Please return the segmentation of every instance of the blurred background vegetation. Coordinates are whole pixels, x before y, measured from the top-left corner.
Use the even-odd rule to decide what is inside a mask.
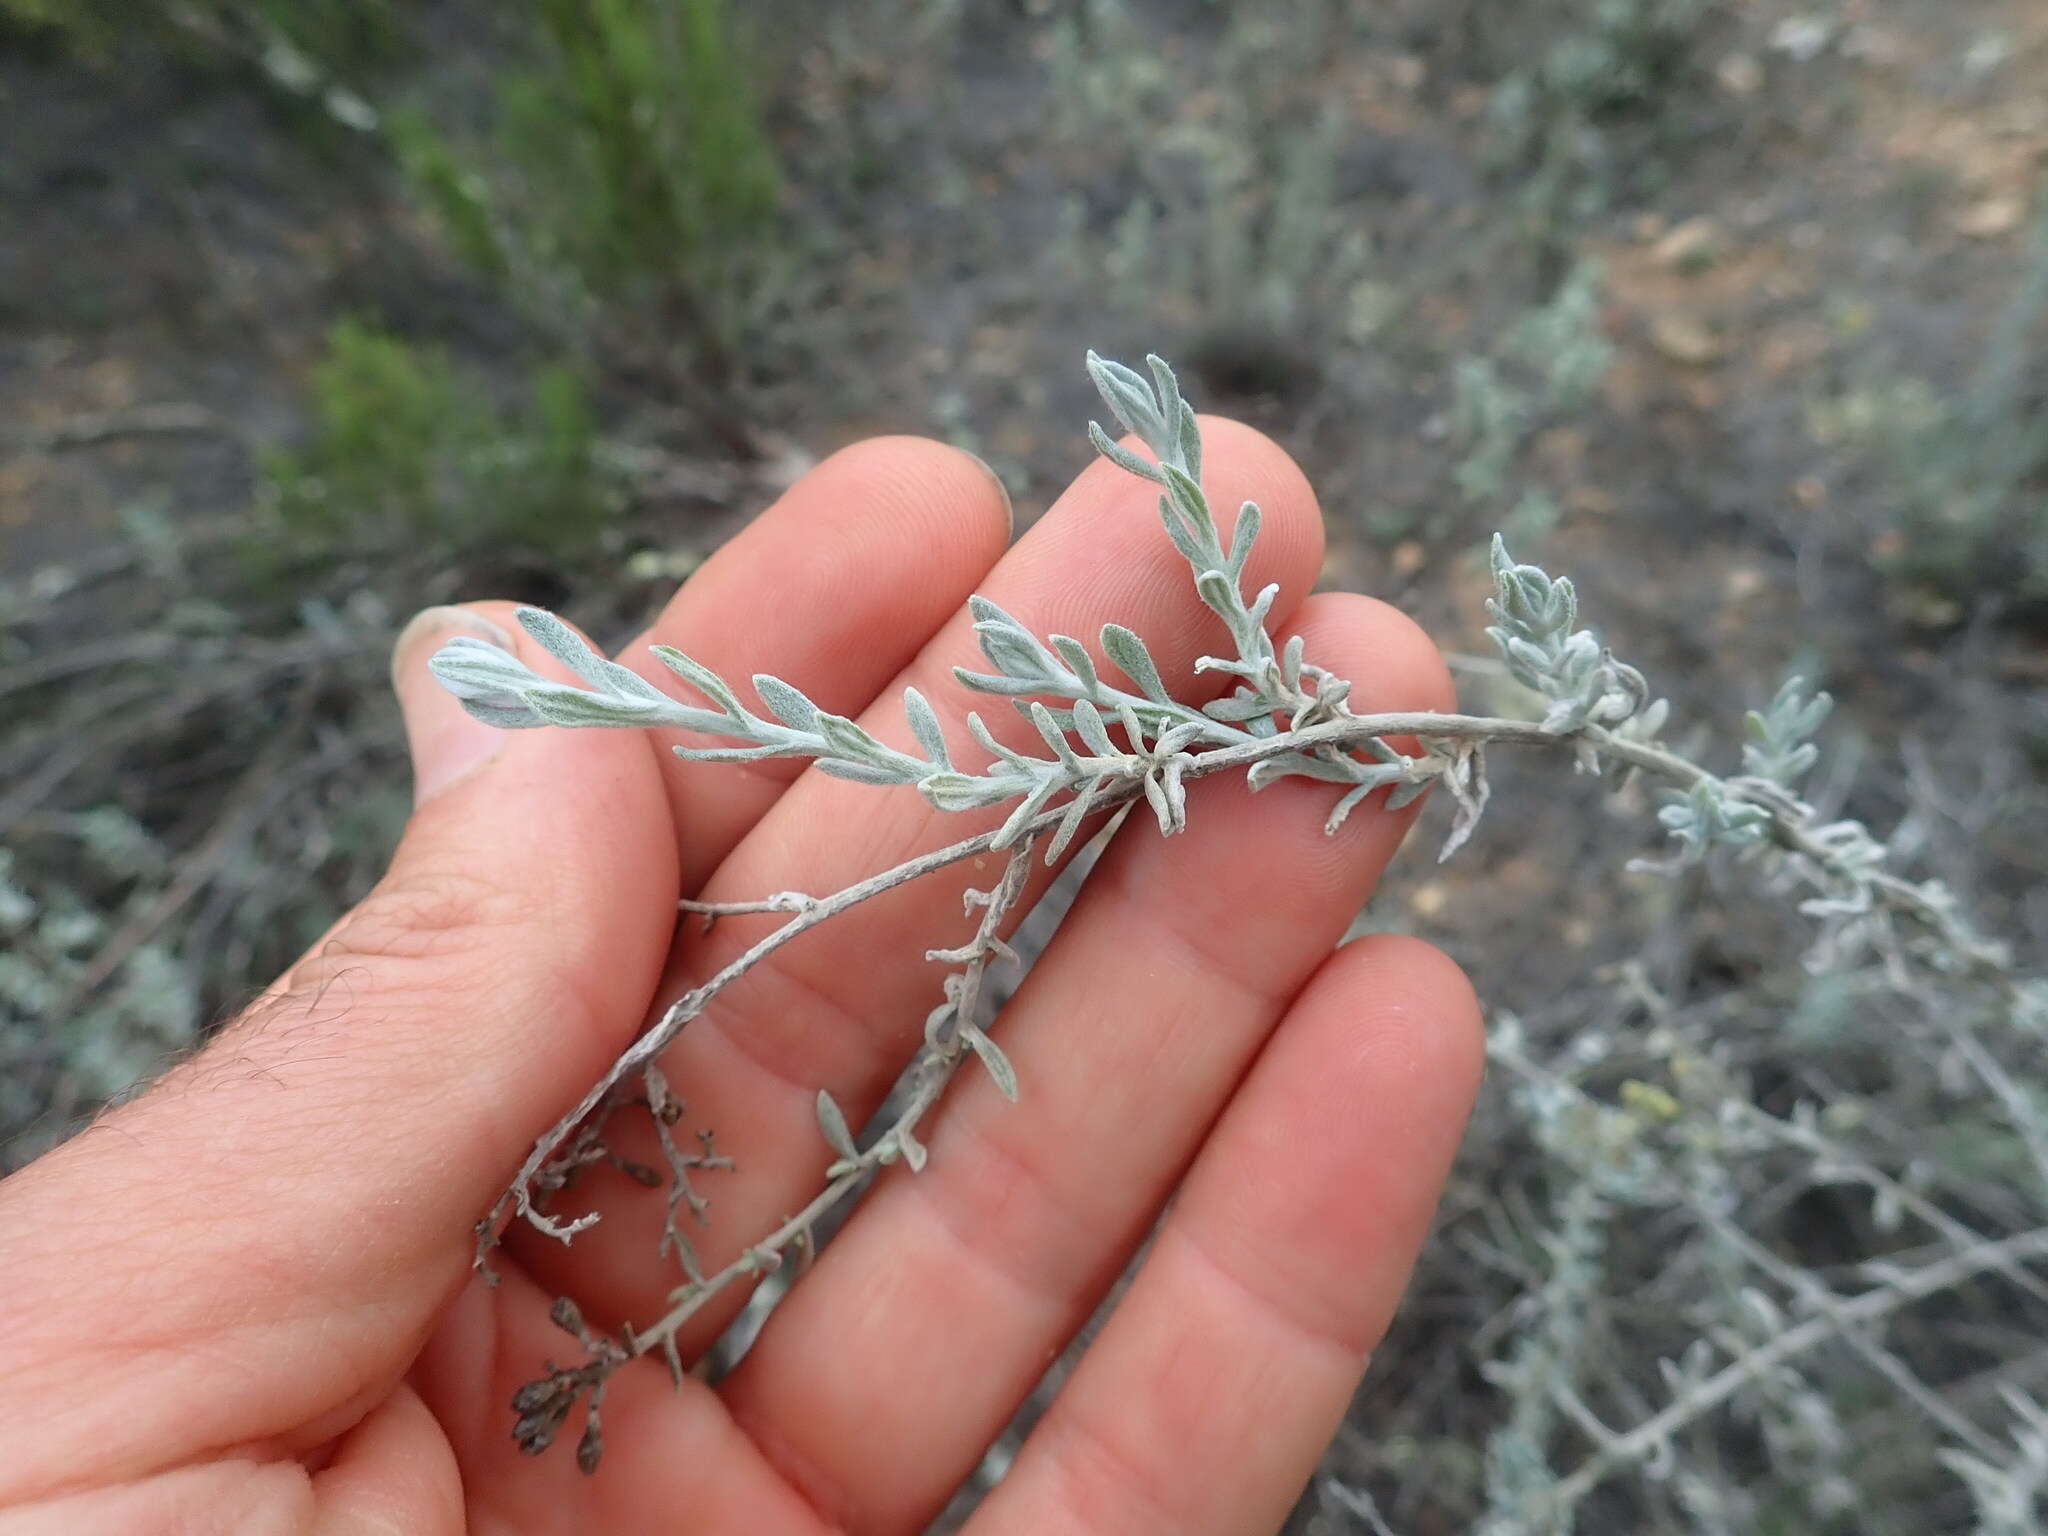
[[[2048,10],[2029,0],[864,0],[0,0],[0,1149],[17,1163],[205,1034],[362,893],[402,825],[408,790],[383,668],[393,630],[421,604],[494,595],[564,607],[599,636],[624,636],[733,528],[824,451],[882,429],[944,435],[991,461],[1029,519],[1085,461],[1083,347],[1173,356],[1199,402],[1272,431],[1316,479],[1332,526],[1328,581],[1399,601],[1440,635],[1472,700],[1514,706],[1479,641],[1485,533],[1579,581],[1587,612],[1725,761],[1741,714],[1796,664],[1841,700],[1817,799],[1887,834],[1911,873],[1941,877],[2036,970],[2048,925],[2048,203]],[[1496,1074],[1415,1294],[1295,1523],[1301,1531],[1549,1530],[1528,1495],[1607,1453],[1576,1514],[1583,1531],[2033,1532],[2048,1471],[2048,1270],[1996,1265],[1780,1359],[1758,1351],[1893,1272],[2048,1228],[2048,1026],[2019,1008],[1803,968],[1797,922],[1719,894],[1743,875],[1622,876],[1647,834],[1632,795],[1504,762],[1493,817],[1458,863],[1397,873],[1362,922],[1425,932],[1456,953],[1501,1015]],[[1631,1457],[1598,1446],[1742,1361],[1765,1362]]]

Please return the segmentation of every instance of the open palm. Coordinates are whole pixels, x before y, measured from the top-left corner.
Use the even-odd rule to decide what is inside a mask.
[[[1024,1087],[1013,1108],[978,1073],[963,1077],[930,1127],[931,1166],[888,1173],[733,1372],[715,1387],[639,1360],[610,1384],[603,1468],[585,1479],[566,1446],[530,1459],[510,1439],[513,1391],[578,1348],[546,1316],[565,1293],[601,1328],[658,1317],[678,1274],[655,1257],[664,1202],[600,1167],[571,1193],[605,1218],[568,1245],[514,1233],[495,1290],[469,1275],[470,1227],[539,1132],[563,1113],[661,1004],[762,932],[763,918],[676,929],[676,900],[830,891],[964,834],[919,797],[761,765],[682,764],[646,733],[489,732],[433,687],[424,660],[465,618],[438,610],[402,641],[396,663],[421,800],[386,881],[259,1004],[150,1092],[0,1186],[0,1397],[10,1405],[0,1530],[916,1532],[943,1505],[1149,1235],[1143,1267],[971,1528],[976,1533],[1264,1532],[1281,1521],[1337,1422],[1404,1286],[1478,1078],[1477,1009],[1456,967],[1418,942],[1374,937],[1333,951],[1399,840],[1406,819],[1374,806],[1325,839],[1326,786],[1201,784],[1186,834],[1165,840],[1145,817],[1126,825],[997,1027]],[[896,699],[913,682],[955,721],[975,702],[949,676],[975,654],[963,599],[978,589],[1037,631],[1090,635],[1111,619],[1139,631],[1172,677],[1216,640],[1141,483],[1098,464],[1012,549],[1003,494],[974,460],[928,442],[877,440],[819,467],[687,583],[650,633],[733,677],[770,670],[893,741],[907,735]],[[667,1078],[738,1169],[711,1176],[699,1250],[721,1264],[810,1197],[829,1159],[812,1111],[821,1086],[857,1117],[880,1103],[938,994],[924,950],[962,941],[961,889],[993,878],[996,859],[904,886],[785,947],[688,1028],[663,1063]],[[1210,421],[1208,482],[1219,506],[1258,499],[1267,521],[1249,584],[1282,583],[1276,632],[1304,632],[1311,657],[1357,680],[1361,710],[1450,708],[1447,676],[1426,637],[1384,604],[1308,591],[1323,549],[1315,499],[1287,458],[1255,432]],[[466,619],[554,671],[491,604]],[[743,1298],[736,1287],[681,1342],[701,1354]],[[667,681],[637,643],[620,659]]]

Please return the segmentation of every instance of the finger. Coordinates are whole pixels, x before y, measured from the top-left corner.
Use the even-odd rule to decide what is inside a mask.
[[[926,949],[966,938],[960,895],[967,884],[989,885],[1002,864],[997,856],[919,880],[828,923],[754,968],[685,1031],[663,1066],[690,1108],[686,1130],[710,1127],[742,1172],[718,1180],[700,1245],[709,1264],[722,1264],[810,1197],[826,1156],[815,1124],[815,1093],[824,1086],[857,1118],[869,1112],[893,1081],[939,994],[941,972],[920,959]],[[1199,698],[1192,661],[1224,639],[1159,524],[1156,488],[1101,462],[1090,468],[991,573],[982,591],[1034,631],[1094,637],[1106,621],[1124,622],[1145,636],[1165,675]],[[936,812],[916,793],[877,790],[810,773],[796,783],[726,861],[704,893],[712,899],[756,898],[781,890],[830,893],[995,822]],[[644,1323],[664,1309],[674,1278],[649,1261],[659,1242],[662,1205],[616,1183],[590,1197],[605,1219],[567,1250],[542,1238],[517,1248],[535,1277],[575,1295],[596,1318]],[[1262,434],[1218,420],[1207,425],[1210,495],[1223,507],[1256,498],[1265,509],[1265,532],[1248,581],[1282,583],[1284,604],[1298,600],[1320,563],[1321,521],[1312,493],[1291,460]],[[966,691],[951,676],[955,665],[983,665],[969,616],[961,614],[938,635],[861,722],[886,740],[914,747],[897,694],[913,684],[949,719],[951,740],[973,751],[959,719],[976,708],[1000,734],[1030,733],[1006,702]],[[767,929],[762,919],[740,919],[696,939],[664,986],[668,996],[730,959]],[[678,1342],[700,1347],[744,1296],[737,1285]],[[628,1127],[631,1154],[659,1164],[659,1152]]]
[[[1308,781],[1283,782],[1257,795],[1218,779],[1193,790],[1187,832],[1167,840],[1142,823],[1119,838],[999,1024],[1024,1089],[1012,1107],[978,1073],[955,1089],[933,1138],[931,1166],[879,1189],[780,1309],[725,1391],[740,1422],[766,1427],[819,1482],[853,1530],[919,1529],[957,1486],[1126,1263],[1265,1039],[1365,902],[1410,818],[1369,801],[1331,838],[1323,827],[1338,788]],[[1358,680],[1360,710],[1448,709],[1454,697],[1437,649],[1409,618],[1372,599],[1335,593],[1308,599],[1297,626],[1311,660]],[[875,1394],[876,1373],[887,1372],[891,1390]]]
[[[645,741],[630,733],[493,732],[470,721],[425,672],[426,657],[456,630],[514,643],[531,666],[551,668],[548,657],[475,612],[433,611],[402,638],[394,671],[423,795],[386,878],[272,994],[154,1089],[0,1187],[0,1335],[15,1341],[0,1388],[39,1404],[0,1459],[0,1498],[89,1465],[105,1476],[135,1475],[206,1450],[284,1434],[287,1449],[339,1433],[404,1363],[468,1263],[468,1229],[539,1126],[559,1115],[622,1047],[643,1015],[670,938],[674,868],[656,763]]]
[[[1287,1018],[1219,1125],[1116,1311],[969,1529],[976,1536],[1053,1531],[1090,1536],[1149,1530],[1220,1536],[1278,1529],[1339,1423],[1408,1280],[1477,1089],[1483,1055],[1478,1007],[1460,971],[1439,953],[1416,940],[1384,935],[1349,945],[1330,960]]]
[[[822,707],[851,716],[862,712],[965,600],[1010,542],[1009,497],[992,472],[973,456],[935,442],[897,436],[868,441],[838,452],[810,472],[692,576],[648,631],[621,653],[620,660],[664,687],[675,679],[647,650],[649,644],[671,645],[739,683],[759,672],[797,680]],[[663,774],[676,828],[682,890],[693,893],[802,766],[785,760],[743,765],[669,762]],[[661,747],[714,744],[708,739],[666,729],[654,734]]]
[[[401,1386],[340,1442],[331,1461],[311,1478],[311,1494],[317,1510],[314,1536],[387,1536],[398,1531],[417,1536],[458,1533],[470,1528],[465,1522],[463,1490],[457,1466],[441,1429],[417,1394]],[[244,1528],[259,1528],[252,1520]]]

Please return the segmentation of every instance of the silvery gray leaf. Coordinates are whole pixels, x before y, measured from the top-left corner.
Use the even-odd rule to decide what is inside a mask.
[[[1093,695],[1099,688],[1099,680],[1092,658],[1082,643],[1071,637],[1063,635],[1049,636],[1050,642],[1069,671],[1081,685],[1081,695]]]
[[[1025,720],[1033,719],[1033,711],[1042,708],[1050,719],[1063,731],[1070,731],[1076,728],[1072,709],[1015,699],[1011,704]]]
[[[595,686],[605,687],[604,678],[591,664],[599,659],[583,639],[552,613],[537,608],[523,607],[516,611],[516,618],[521,627],[547,651],[578,675]]]
[[[1302,635],[1296,634],[1289,639],[1282,654],[1281,663],[1283,680],[1288,687],[1299,689],[1303,673],[1305,639]]]
[[[1187,823],[1186,790],[1184,779],[1185,771],[1191,759],[1177,755],[1166,763],[1160,774],[1161,788],[1176,830],[1184,829]]]
[[[1191,566],[1200,567],[1207,562],[1209,555],[1198,529],[1187,522],[1168,498],[1162,497],[1159,504],[1162,522],[1174,547]]]
[[[1238,606],[1239,595],[1235,584],[1228,575],[1218,570],[1208,570],[1198,574],[1195,579],[1197,591],[1204,603],[1214,611],[1228,619],[1234,614]]]
[[[776,757],[808,754],[795,747],[777,744],[767,744],[748,747],[714,748],[696,748],[677,745],[671,749],[676,756],[687,761],[710,763],[740,763],[758,761]]]
[[[1375,786],[1368,784],[1359,784],[1339,799],[1326,820],[1324,830],[1326,835],[1333,836],[1339,831],[1351,813],[1372,791]]]
[[[1248,606],[1246,611],[1253,628],[1262,628],[1281,590],[1276,582],[1261,589]]]
[[[970,712],[967,718],[968,727],[977,742],[1003,762],[1014,768],[1027,769],[1030,761],[1024,755],[1002,743],[996,738],[978,713]]]
[[[1364,765],[1345,766],[1347,761],[1334,761],[1301,753],[1281,753],[1258,762],[1248,771],[1248,786],[1256,792],[1285,777],[1300,776],[1333,783],[1356,784]]]
[[[895,767],[899,755],[894,753],[863,727],[846,717],[821,711],[817,716],[816,729],[826,745],[835,755],[879,767]]]
[[[977,595],[970,598],[968,607],[984,650],[1000,669],[1013,675],[1056,676],[1059,669],[1052,655],[1022,623],[985,597]],[[991,639],[1007,651],[1029,658],[1014,665],[999,659],[991,646]]]
[[[654,644],[650,649],[657,659],[711,700],[726,714],[738,718],[745,713],[736,695],[718,674],[674,647]]]
[[[522,608],[517,611],[518,622],[547,650],[595,688],[606,694],[652,702],[667,702],[667,696],[633,671],[606,658],[592,648],[573,630],[556,616],[542,609]]]
[[[1445,862],[1460,850],[1469,840],[1483,816],[1490,794],[1490,787],[1482,765],[1471,770],[1471,776],[1463,780],[1456,776],[1450,776],[1456,804],[1451,827],[1439,852],[1438,863]]]
[[[523,700],[501,701],[495,698],[465,698],[459,700],[466,712],[481,722],[499,729],[524,729],[544,727],[550,723],[538,715]]]
[[[752,680],[755,690],[771,713],[785,724],[799,731],[812,732],[818,729],[819,708],[796,687],[770,674],[756,674]]]
[[[1117,750],[1099,711],[1092,702],[1085,700],[1076,701],[1072,712],[1076,730],[1093,755],[1105,757],[1117,755]]]
[[[1203,705],[1203,713],[1212,719],[1226,723],[1239,723],[1272,715],[1274,711],[1274,704],[1262,696],[1240,688],[1229,697],[1213,700]]]
[[[905,713],[913,733],[929,760],[940,767],[950,769],[952,765],[941,724],[932,706],[923,694],[914,687],[907,687],[904,696]]]
[[[1176,376],[1167,361],[1156,354],[1147,353],[1146,362],[1151,373],[1161,422],[1172,426],[1177,436],[1184,426],[1180,413],[1184,403]]]
[[[912,777],[891,768],[844,759],[822,757],[815,759],[815,766],[820,772],[832,777],[872,786],[885,787],[912,782]]]
[[[1427,793],[1434,781],[1429,777],[1405,778],[1393,782],[1386,803],[1388,811],[1398,811],[1413,803]]]
[[[1045,680],[1035,677],[1019,678],[974,672],[964,668],[954,667],[954,677],[964,686],[974,691],[1008,697],[1025,697],[1048,692]]]
[[[907,1126],[900,1126],[894,1133],[894,1139],[901,1159],[914,1173],[923,1171],[928,1159],[928,1151]]]
[[[1229,658],[1205,655],[1196,659],[1193,670],[1198,673],[1223,672],[1254,682],[1264,674],[1264,667],[1239,658]]]
[[[1019,1082],[1013,1066],[997,1044],[979,1028],[963,1026],[963,1035],[994,1081],[999,1090],[1009,1102],[1016,1103],[1019,1098]]]
[[[1197,482],[1178,466],[1168,464],[1163,466],[1168,495],[1177,511],[1185,518],[1198,536],[1206,558],[1210,557],[1216,542],[1216,533],[1213,515],[1204,492]]]
[[[1141,719],[1132,703],[1119,698],[1115,703],[1114,710],[1118,723],[1122,727],[1133,750],[1141,750],[1146,742],[1145,721]]]
[[[1167,437],[1166,423],[1146,381],[1133,370],[1090,351],[1087,356],[1087,370],[1103,400],[1122,425],[1155,447]]]
[[[999,804],[1029,789],[1031,781],[1023,778],[978,777],[956,772],[944,772],[930,775],[918,782],[919,790],[936,809],[952,812],[980,809]]]
[[[1745,718],[1745,731],[1750,739],[1741,752],[1746,773],[1788,788],[1795,786],[1819,758],[1819,749],[1808,739],[1821,727],[1834,705],[1827,692],[1807,693],[1805,680],[1796,676],[1788,678],[1765,711],[1749,711]]]
[[[858,1148],[845,1116],[832,1096],[825,1089],[819,1089],[816,1100],[816,1114],[822,1134],[830,1149],[841,1157],[851,1159],[859,1157]]]
[[[1181,464],[1198,482],[1201,478],[1203,459],[1202,443],[1197,416],[1193,408],[1183,401],[1179,408],[1179,450]]]
[[[1045,658],[1031,641],[1016,629],[998,623],[984,623],[974,626],[983,653],[999,672],[1008,676],[1032,681],[1042,688],[1053,676]]]
[[[1008,816],[990,845],[992,849],[999,850],[1010,847],[1021,837],[1031,820],[1044,808],[1045,804],[1061,786],[1060,780],[1054,776],[1038,780]]]
[[[1141,457],[1114,440],[1096,423],[1090,422],[1089,431],[1092,444],[1103,457],[1127,472],[1157,483],[1163,483],[1164,477],[1158,465]]]
[[[1035,703],[1030,706],[1030,719],[1046,744],[1054,753],[1064,768],[1071,772],[1077,772],[1079,767],[1071,746],[1058,724],[1044,705]]]
[[[1167,794],[1158,776],[1149,774],[1142,779],[1142,788],[1145,799],[1155,814],[1162,835],[1171,836],[1181,830],[1184,823],[1176,814],[1173,802]]]
[[[1104,626],[1101,632],[1102,645],[1109,659],[1132,680],[1147,697],[1159,703],[1170,702],[1170,697],[1142,639],[1131,630],[1113,623]]]
[[[661,722],[662,707],[640,700],[627,700],[589,692],[564,685],[542,683],[530,688],[524,697],[534,711],[550,724],[569,727],[642,728]]]
[[[429,661],[429,668],[457,697],[480,697],[500,693],[515,694],[542,680],[511,653],[487,642],[470,636],[458,636],[448,641]]]
[[[1233,534],[1229,560],[1230,575],[1234,578],[1241,578],[1262,527],[1263,515],[1258,503],[1246,500],[1241,506]]]
[[[1104,777],[1097,777],[1090,780],[1068,806],[1048,843],[1045,859],[1046,865],[1051,866],[1064,854],[1092,810],[1101,790],[1109,781]]]

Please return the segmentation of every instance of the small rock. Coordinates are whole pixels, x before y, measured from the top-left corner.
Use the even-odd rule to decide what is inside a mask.
[[[1694,366],[1715,363],[1727,354],[1726,342],[1700,320],[1691,316],[1668,312],[1653,317],[1649,331],[1651,343],[1659,353],[1676,362]]]
[[[1915,585],[1894,597],[1894,605],[1901,618],[1912,626],[1932,630],[1950,629],[1962,619],[1964,610],[1959,602],[1943,594]]]
[[[628,558],[625,568],[628,578],[639,581],[673,583],[687,579],[703,562],[705,557],[702,550],[647,548],[636,551]]]
[[[1653,248],[1653,255],[1660,264],[1674,269],[1695,270],[1710,263],[1719,253],[1722,243],[1722,232],[1717,221],[1708,216],[1696,216],[1680,223],[1661,238]]]
[[[1993,30],[1975,38],[1965,53],[1963,63],[1965,71],[1974,77],[1983,77],[1994,73],[2008,62],[2013,52],[2013,43],[2009,34]]]
[[[2017,196],[2000,195],[1987,198],[1955,213],[1950,222],[1957,232],[1973,238],[1992,239],[2008,234],[2018,227],[2025,215],[2025,206]]]
[[[1907,50],[1905,39],[1889,29],[1863,22],[1849,29],[1842,39],[1841,50],[1844,56],[1882,68],[1897,66],[1906,56]]]
[[[1738,565],[1729,568],[1724,577],[1724,589],[1728,600],[1739,603],[1763,590],[1767,584],[1766,574],[1756,566]]]
[[[1761,64],[1751,54],[1735,53],[1724,58],[1716,68],[1715,77],[1720,86],[1731,95],[1745,98],[1753,95],[1762,87],[1764,76]]]
[[[1835,28],[1829,20],[1820,16],[1805,15],[1786,18],[1773,29],[1770,38],[1771,48],[1802,64],[1810,62],[1824,52],[1835,36]]]

